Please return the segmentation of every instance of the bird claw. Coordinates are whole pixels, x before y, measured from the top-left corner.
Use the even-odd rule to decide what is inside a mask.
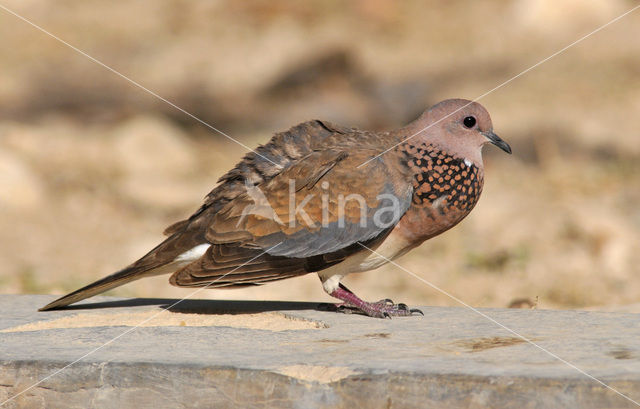
[[[424,316],[424,313],[419,309],[410,309],[409,311],[412,316],[414,313],[419,314],[422,316]]]

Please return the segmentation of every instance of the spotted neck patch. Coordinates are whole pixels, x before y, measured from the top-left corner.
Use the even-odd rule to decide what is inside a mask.
[[[464,158],[453,156],[429,144],[414,145],[406,144],[402,148],[407,157],[407,164],[414,175],[413,183],[414,193],[412,200],[413,205],[420,208],[429,208],[444,215],[453,210],[468,212],[474,207],[478,200],[482,190],[483,182],[482,176],[477,166]]]

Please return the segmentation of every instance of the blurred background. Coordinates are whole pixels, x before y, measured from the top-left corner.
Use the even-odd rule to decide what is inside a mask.
[[[138,0],[117,3],[92,0],[5,0],[2,4],[252,148],[267,141],[273,133],[314,117],[345,125],[377,130],[397,128],[418,116],[426,108],[447,97],[474,99],[638,4],[630,0],[596,0],[394,1],[390,0],[328,1],[234,1]],[[456,228],[426,243],[398,263],[473,306],[640,310],[640,13],[636,11],[480,100],[492,115],[495,131],[514,147],[512,157],[490,146],[485,148],[486,182],[483,196],[473,213]],[[161,241],[164,227],[195,212],[220,175],[237,162],[246,150],[22,21],[0,9],[0,293],[66,293],[125,266]],[[345,283],[366,300],[389,298],[416,305],[458,305],[454,301],[391,265],[375,271],[348,277]],[[315,274],[252,289],[202,291],[197,298],[329,301]],[[164,276],[131,283],[108,294],[131,297],[184,297],[193,290],[174,288]]]

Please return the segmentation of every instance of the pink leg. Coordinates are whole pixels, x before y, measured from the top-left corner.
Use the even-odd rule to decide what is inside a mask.
[[[349,290],[343,285],[339,283],[339,287],[330,294],[330,295],[343,301],[345,303],[336,305],[338,311],[348,313],[360,313],[371,317],[382,318],[390,318],[393,316],[412,316],[414,313],[423,315],[422,311],[415,309],[410,309],[404,304],[394,304],[391,300],[387,299],[372,303],[368,302],[362,300]]]

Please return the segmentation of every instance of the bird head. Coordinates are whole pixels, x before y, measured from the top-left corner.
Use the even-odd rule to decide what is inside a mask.
[[[485,108],[478,103],[462,99],[449,99],[435,105],[423,113],[421,117],[411,125],[417,134],[416,138],[435,145],[451,154],[466,158],[478,164],[482,164],[481,151],[483,146],[488,143],[492,144],[510,154],[511,150],[510,146],[493,132],[493,125],[489,114]]]

